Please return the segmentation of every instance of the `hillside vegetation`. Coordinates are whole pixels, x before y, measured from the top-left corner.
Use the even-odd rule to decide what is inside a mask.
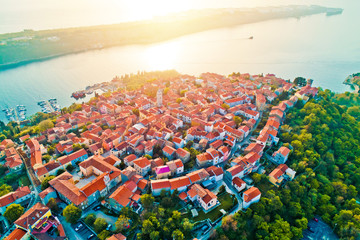
[[[263,195],[259,203],[254,204],[245,212],[239,212],[224,219],[214,238],[229,239],[301,239],[303,230],[307,228],[308,220],[318,215],[333,228],[335,233],[342,239],[360,239],[360,205],[356,203],[360,186],[360,123],[353,114],[348,107],[339,105],[331,100],[335,95],[326,90],[319,93],[320,100],[316,101],[313,99],[303,106],[300,102],[288,113],[283,129],[292,130],[281,133],[281,141],[289,144],[294,148],[287,163],[290,167],[297,171],[297,178],[280,189],[273,187],[264,176],[261,178],[260,189]]]

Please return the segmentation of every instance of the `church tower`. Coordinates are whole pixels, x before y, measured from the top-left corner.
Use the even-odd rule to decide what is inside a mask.
[[[157,94],[157,107],[161,107],[163,105],[162,90],[160,89],[158,89]]]

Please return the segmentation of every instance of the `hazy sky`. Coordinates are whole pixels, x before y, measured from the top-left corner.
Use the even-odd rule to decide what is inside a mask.
[[[207,8],[214,8],[247,7],[251,7],[275,5],[302,4],[319,4],[327,6],[337,6],[338,0],[220,0],[183,0],[179,1],[165,0],[0,0],[0,33],[19,31],[30,28],[35,30],[44,29],[68,27],[93,25],[117,23],[119,22],[146,19],[159,15],[163,15],[168,13],[192,9]],[[344,2],[349,0],[340,0]]]

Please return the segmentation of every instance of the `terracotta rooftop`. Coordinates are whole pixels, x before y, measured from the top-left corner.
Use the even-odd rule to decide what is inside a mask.
[[[142,157],[138,159],[133,161],[134,165],[136,165],[140,167],[141,168],[145,168],[146,166],[150,166],[151,163],[150,162],[146,157]]]
[[[28,229],[29,225],[31,226],[37,222],[42,216],[46,214],[47,211],[49,211],[49,208],[41,203],[36,203],[35,205],[28,210],[19,218],[14,222],[17,225],[25,229]]]
[[[244,192],[244,200],[245,202],[249,202],[255,198],[256,197],[260,195],[261,193],[258,188],[254,187],[252,187],[250,188]]]
[[[184,177],[180,177],[171,179],[169,181],[171,189],[172,190],[174,190],[182,187],[189,186],[191,183],[189,179],[189,177],[185,176]]]
[[[170,190],[170,183],[168,179],[163,179],[161,180],[152,180],[151,183],[152,189],[162,189],[169,188]]]
[[[22,229],[18,228],[16,228],[3,240],[18,240],[22,239],[22,238],[27,232]]]

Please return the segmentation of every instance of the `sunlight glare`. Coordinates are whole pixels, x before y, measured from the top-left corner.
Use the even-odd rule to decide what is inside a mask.
[[[157,16],[162,16],[177,12],[186,11],[192,8],[191,0],[178,1],[160,0],[134,0],[128,4],[124,4],[124,1],[114,0],[113,1],[115,4],[122,8],[126,7],[126,11],[130,12],[133,20],[150,19]]]
[[[180,50],[180,44],[175,42],[171,42],[173,43],[165,43],[154,46],[147,49],[144,54],[144,59],[146,62],[149,68],[155,70],[164,70],[171,69],[175,68],[175,63],[179,56]]]

